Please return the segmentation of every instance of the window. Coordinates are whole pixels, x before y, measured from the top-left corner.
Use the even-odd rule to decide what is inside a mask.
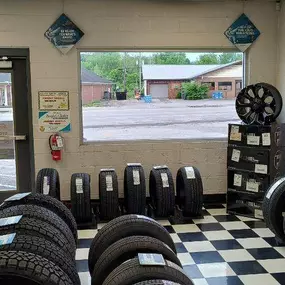
[[[219,82],[218,84],[218,88],[219,90],[228,91],[232,91],[232,82]]]
[[[236,90],[236,84],[231,82],[242,81],[243,76],[242,59],[242,53],[196,53],[176,51],[170,52],[123,51],[111,52],[107,51],[91,52],[81,52],[81,85],[83,136],[83,142],[102,141],[153,140],[180,139],[202,139],[222,137],[227,137],[227,123],[239,121],[235,109],[235,92],[228,92],[227,100],[222,100],[217,104],[212,97],[216,85],[219,90]],[[219,78],[226,79],[230,78],[219,83]],[[234,68],[236,77],[232,78]],[[205,81],[201,83],[201,78]]]

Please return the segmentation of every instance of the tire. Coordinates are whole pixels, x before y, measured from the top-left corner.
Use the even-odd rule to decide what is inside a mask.
[[[0,280],[1,284],[10,284],[33,285],[38,285],[42,284],[51,285],[76,285],[69,278],[63,270],[62,270],[52,262],[40,256],[30,253],[19,251],[10,251],[6,252],[2,251],[4,252],[0,252]]]
[[[56,199],[49,196],[46,196],[42,194],[34,193],[30,193],[30,194],[19,200],[9,201],[4,201],[4,203],[0,206],[0,210],[13,206],[20,205],[36,205],[47,209],[53,212],[57,215],[64,220],[69,227],[73,234],[76,244],[77,242],[78,236],[77,229],[77,225],[75,220],[70,210],[60,201]]]
[[[70,188],[71,192],[71,211],[77,222],[87,222],[91,221],[92,218],[91,213],[91,208],[90,179],[90,175],[85,173],[76,173],[78,174],[73,174],[71,178],[71,184]],[[79,183],[79,185],[77,181],[81,182]]]
[[[116,172],[113,170],[101,170],[101,171],[99,175],[99,184],[100,206],[100,213],[101,219],[106,220],[110,220],[118,216],[119,200],[118,185],[118,181]],[[110,186],[108,189],[106,179],[110,178],[111,176],[112,178],[112,184],[108,185]]]
[[[146,207],[146,189],[145,176],[143,168],[141,165],[130,165],[125,168],[124,177],[124,194],[125,206],[128,214],[138,214],[145,215]]]
[[[74,245],[70,245],[67,240],[63,233],[53,226],[43,221],[39,221],[38,219],[26,217],[23,216],[17,224],[9,225],[4,226],[0,227],[0,231],[1,235],[9,234],[11,233],[15,233],[19,235],[27,235],[39,237],[43,238],[55,244],[59,247],[74,260],[75,256]]]
[[[134,284],[135,285],[180,285],[177,283],[175,283],[171,281],[165,280],[147,280],[149,281],[144,281]]]
[[[203,188],[201,176],[199,170],[195,167],[181,167],[178,171],[176,178],[176,188],[178,204],[182,209],[184,216],[199,216],[202,214],[203,198]]]
[[[36,192],[41,194],[48,195],[59,200],[60,200],[60,184],[59,175],[57,171],[57,170],[50,168],[44,168],[39,171],[37,175],[36,184]]]
[[[162,254],[164,258],[171,261],[176,264],[182,268],[182,266],[177,256],[166,244],[159,240],[151,237],[137,236],[130,236],[122,239],[116,242],[106,249],[100,257],[96,263],[94,268],[92,272],[92,285],[101,285],[110,273],[119,265],[130,259],[137,257],[138,253],[142,252],[145,253],[155,253]]]
[[[111,245],[121,239],[126,237],[135,236],[139,235],[152,237],[162,241],[166,244],[176,253],[175,245],[170,235],[166,229],[154,220],[150,218],[144,216],[132,215],[125,215],[127,216],[122,216],[115,219],[110,222],[103,227],[94,238],[91,244],[88,258],[89,272],[92,272],[96,263],[104,251]]]
[[[137,257],[122,264],[115,269],[107,278],[102,285],[131,285],[143,281],[151,280],[156,279],[162,279],[172,281],[182,285],[193,285],[193,283],[183,271],[180,267],[173,263],[169,261],[165,260],[166,264],[165,266],[141,266]]]
[[[285,206],[284,202],[285,196],[285,177],[282,177],[271,185],[267,191],[265,195],[262,208],[263,208],[263,214],[265,222],[268,228],[279,238],[284,241],[285,240],[285,236],[283,228],[283,218],[282,213],[285,212]]]
[[[150,196],[152,205],[155,209],[157,217],[167,217],[173,214],[175,206],[175,195],[173,178],[171,173],[169,169],[165,168],[157,169],[153,168],[150,173],[149,184]],[[163,187],[163,183],[161,175],[165,174],[166,173],[168,180],[168,187]]]
[[[24,217],[37,219],[39,221],[43,221],[49,224],[59,230],[65,237],[71,249],[75,252],[76,250],[76,246],[72,233],[69,228],[63,220],[50,210],[38,206],[32,205],[17,205],[19,206],[14,206],[0,211],[0,218],[5,218],[13,216],[23,215]]]
[[[60,248],[56,245],[45,239],[33,236],[25,235],[17,235],[17,233],[12,243],[7,245],[3,245],[0,247],[0,251],[16,251],[16,252],[20,251],[34,254],[42,257],[52,262],[57,266],[63,270],[74,284],[80,284],[80,281],[74,261]]]

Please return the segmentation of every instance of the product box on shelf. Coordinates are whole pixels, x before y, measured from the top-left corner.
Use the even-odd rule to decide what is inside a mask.
[[[257,196],[255,197],[263,198],[265,193],[269,187],[270,185],[270,178],[268,175],[258,174],[247,171],[228,169],[228,189],[232,191],[235,191],[248,193]]]
[[[233,145],[248,146],[273,147],[285,147],[285,124],[279,124],[275,123],[271,125],[249,125],[233,124],[229,124],[228,135],[228,143]]]
[[[250,217],[252,218],[263,219],[262,205],[263,201],[263,200],[251,194],[247,193],[241,193],[234,191],[228,190],[227,197],[227,211],[228,213],[238,215]]]

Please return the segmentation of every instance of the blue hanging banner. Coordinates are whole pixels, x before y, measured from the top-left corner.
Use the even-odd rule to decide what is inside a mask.
[[[50,27],[45,33],[45,37],[58,49],[64,54],[68,53],[74,46],[74,45],[80,41],[80,40],[84,35],[85,34],[64,14],[62,14]]]
[[[260,32],[256,27],[245,14],[242,14],[224,33],[227,38],[241,51],[243,52],[247,50],[256,40],[260,35]]]

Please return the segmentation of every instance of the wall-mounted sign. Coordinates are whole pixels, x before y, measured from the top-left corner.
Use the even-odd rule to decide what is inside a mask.
[[[39,91],[38,94],[39,111],[50,111],[63,110],[68,111],[69,109],[69,92],[67,91]]]
[[[227,38],[241,51],[243,52],[247,50],[256,40],[260,35],[260,32],[256,27],[245,14],[242,14],[224,33]]]
[[[68,17],[64,14],[62,14],[50,27],[45,33],[45,37],[58,49],[64,54],[68,53],[80,40],[83,36],[84,34]]]
[[[70,132],[71,130],[70,117],[70,111],[52,111],[46,112],[40,111],[39,114],[39,128],[40,132],[53,132],[51,133],[60,132]]]

